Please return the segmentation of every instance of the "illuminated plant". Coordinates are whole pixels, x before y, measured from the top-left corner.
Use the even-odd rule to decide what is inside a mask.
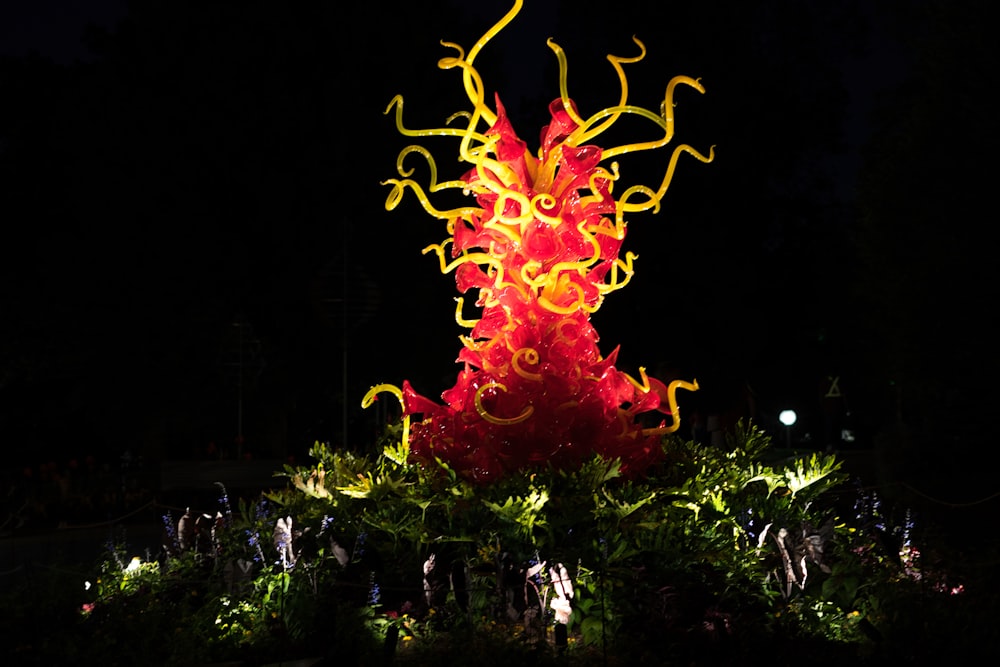
[[[682,152],[705,162],[712,161],[686,144],[674,147],[658,188],[634,184],[615,199],[612,192],[619,175],[617,157],[632,152],[659,149],[670,143],[674,133],[673,94],[679,84],[704,92],[698,81],[681,75],[669,81],[659,114],[628,103],[628,87],[623,65],[643,59],[646,47],[636,38],[639,54],[633,57],[607,56],[621,83],[619,101],[584,118],[568,94],[566,57],[560,46],[548,40],[560,67],[560,96],[549,105],[551,120],[541,133],[541,145],[534,155],[516,134],[497,95],[494,110],[487,105],[484,84],[473,64],[481,49],[519,13],[523,1],[517,0],[510,11],[478,40],[468,54],[457,44],[443,43],[457,53],[438,62],[440,69],[459,69],[472,110],[455,113],[444,127],[417,131],[404,126],[400,95],[390,102],[400,134],[411,137],[448,136],[458,140],[459,159],[472,167],[459,179],[439,182],[436,162],[427,148],[410,144],[397,157],[398,178],[388,179],[387,211],[395,208],[409,188],[428,213],[447,222],[448,238],[423,250],[437,254],[443,274],[454,271],[459,292],[478,290],[479,319],[466,319],[462,297],[457,299],[456,321],[469,330],[457,360],[463,367],[454,386],[443,393],[443,406],[420,395],[405,380],[402,389],[386,383],[372,388],[362,403],[367,407],[383,390],[395,394],[402,404],[405,424],[402,446],[391,455],[426,463],[438,458],[470,479],[482,482],[498,479],[507,472],[548,464],[563,468],[576,466],[594,454],[621,461],[624,474],[639,474],[662,455],[660,439],[680,426],[675,394],[677,389],[697,390],[697,382],[674,381],[668,385],[640,371],[639,381],[615,368],[618,349],[603,358],[590,319],[607,294],[625,286],[632,277],[635,253],[620,254],[626,231],[625,214],[658,209]],[[650,121],[658,133],[650,140],[605,149],[591,143],[626,114]],[[442,211],[430,199],[447,190],[474,197],[476,204]],[[430,174],[425,186],[411,178],[415,169],[406,162],[420,157]],[[638,415],[657,411],[671,418],[644,428]]]

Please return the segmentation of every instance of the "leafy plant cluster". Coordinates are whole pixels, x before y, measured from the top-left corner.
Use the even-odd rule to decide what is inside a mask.
[[[105,648],[113,665],[152,654],[171,664],[240,659],[252,664],[293,655],[322,655],[360,665],[448,658],[454,664],[509,664],[510,659],[544,664],[571,656],[580,664],[632,658],[644,664],[708,664],[760,650],[792,662],[801,647],[822,648],[819,659],[878,657],[907,643],[899,630],[914,631],[906,607],[933,595],[948,603],[959,589],[921,565],[917,547],[907,538],[886,549],[887,537],[901,532],[887,525],[869,496],[845,507],[840,463],[832,456],[814,453],[782,462],[767,462],[770,439],[757,428],[741,425],[722,448],[666,438],[664,462],[639,481],[622,478],[618,463],[594,457],[577,470],[540,469],[490,485],[472,484],[439,460],[436,467],[407,463],[399,426],[388,429],[378,458],[337,451],[317,442],[311,451],[316,463],[277,472],[288,484],[232,508],[221,484],[220,511],[195,534],[188,523],[167,517],[163,555],[143,561],[111,548],[79,617],[93,647]]]

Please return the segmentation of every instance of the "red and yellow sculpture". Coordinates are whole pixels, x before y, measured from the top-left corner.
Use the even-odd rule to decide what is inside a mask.
[[[398,177],[384,182],[392,188],[385,205],[391,211],[410,189],[428,213],[447,222],[448,238],[423,250],[437,255],[442,273],[454,272],[459,293],[476,292],[481,318],[466,319],[463,299],[458,297],[457,322],[470,329],[457,360],[463,367],[454,386],[442,394],[443,404],[420,395],[405,380],[401,389],[388,383],[371,388],[362,403],[367,407],[379,392],[393,392],[403,405],[404,431],[400,455],[423,464],[438,459],[478,483],[493,481],[507,473],[544,465],[571,469],[596,454],[621,461],[623,474],[640,474],[662,456],[661,437],[679,427],[676,389],[697,390],[697,382],[673,381],[668,385],[639,371],[639,381],[615,367],[618,348],[605,357],[598,351],[598,334],[589,320],[607,294],[623,287],[632,279],[634,252],[620,253],[626,232],[625,214],[658,209],[682,152],[707,163],[712,160],[685,144],[674,147],[658,187],[630,186],[616,198],[612,192],[620,174],[614,158],[630,152],[660,149],[670,142],[674,134],[673,94],[679,84],[705,92],[698,81],[681,75],[668,82],[660,114],[628,104],[628,85],[622,65],[642,60],[646,49],[638,39],[639,55],[630,58],[607,56],[621,83],[619,102],[584,118],[567,93],[567,62],[561,47],[549,40],[560,66],[560,96],[549,105],[551,120],[541,133],[541,144],[534,155],[516,134],[497,96],[494,110],[487,105],[484,85],[473,63],[482,48],[519,13],[523,1],[517,0],[511,10],[466,53],[458,44],[443,43],[458,53],[438,61],[439,68],[461,70],[464,89],[473,108],[453,115],[446,127],[426,130],[406,129],[402,120],[403,100],[398,95],[389,105],[401,134],[412,137],[453,136],[459,143],[459,157],[472,168],[459,180],[438,182],[436,164],[428,149],[413,144],[400,151],[397,161]],[[592,142],[624,115],[640,116],[657,128],[655,139],[603,149]],[[475,199],[475,205],[448,210],[438,210],[429,197],[445,190],[458,190]],[[406,161],[422,157],[430,177],[424,186],[415,181]],[[642,427],[638,416],[657,411],[667,416],[654,427]]]

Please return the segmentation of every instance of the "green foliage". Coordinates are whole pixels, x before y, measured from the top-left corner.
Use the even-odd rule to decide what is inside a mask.
[[[838,513],[836,492],[845,478],[835,457],[812,454],[777,463],[765,461],[770,440],[753,426],[741,425],[722,448],[667,438],[664,463],[641,479],[623,479],[617,462],[593,458],[576,470],[541,469],[491,485],[472,485],[441,462],[432,467],[414,466],[400,459],[399,428],[387,432],[380,456],[373,459],[315,444],[313,466],[287,467],[279,475],[289,481],[227,515],[209,552],[185,551],[152,562],[130,561],[113,548],[104,562],[82,627],[120,656],[138,655],[152,640],[125,648],[116,632],[123,622],[150,636],[176,636],[163,664],[325,652],[334,645],[360,664],[395,651],[418,662],[426,656],[462,658],[458,645],[479,646],[511,661],[570,653],[581,663],[607,652],[648,662],[652,649],[682,658],[715,646],[760,646],[772,637],[849,646],[871,653],[888,644],[904,610],[895,591],[918,595],[912,584],[920,579],[915,548],[892,555],[878,549],[872,526],[851,523]],[[568,609],[568,646],[553,648],[555,608],[566,601],[562,570],[573,590]]]
[[[464,611],[466,616],[519,621],[527,626],[552,615],[546,604],[553,595],[546,568],[560,562],[575,566],[575,595],[570,626],[580,644],[592,646],[634,641],[621,635],[623,627],[650,639],[676,633],[678,640],[694,627],[702,627],[706,612],[720,617],[756,614],[757,620],[741,620],[756,631],[815,587],[795,569],[806,554],[814,581],[826,574],[821,550],[794,556],[790,552],[802,548],[804,526],[820,526],[833,510],[817,501],[844,479],[834,457],[811,455],[778,467],[760,461],[771,443],[761,430],[742,424],[722,449],[672,439],[664,442],[667,462],[643,480],[622,480],[617,462],[594,458],[577,470],[543,470],[487,486],[473,486],[440,462],[436,468],[423,468],[402,463],[391,432],[382,444],[384,455],[374,462],[318,445],[311,452],[318,462],[313,468],[285,470],[294,487],[320,503],[337,524],[365,532],[369,546],[380,551],[383,562],[398,564],[397,581],[410,587],[409,604],[420,598],[422,562],[432,553],[466,567],[478,591]],[[514,564],[518,583],[511,585],[500,561],[505,557]],[[454,590],[446,600],[453,616],[458,615]],[[533,578],[525,576],[535,562],[546,564]],[[687,608],[674,607],[682,597]]]

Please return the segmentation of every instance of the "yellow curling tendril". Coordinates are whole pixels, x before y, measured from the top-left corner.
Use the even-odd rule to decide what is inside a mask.
[[[410,145],[403,149],[397,157],[397,170],[400,175],[405,178],[412,176],[414,169],[406,169],[403,164],[406,157],[411,154],[415,153],[425,158],[430,172],[429,184],[427,188],[429,192],[436,192],[447,189],[463,189],[467,186],[464,181],[458,180],[447,181],[442,183],[437,183],[437,166],[432,156],[428,150],[418,145]]]
[[[581,209],[593,204],[598,204],[605,201],[605,197],[601,192],[597,184],[597,179],[608,180],[608,193],[612,193],[614,180],[617,178],[617,174],[614,176],[606,170],[602,168],[596,168],[589,178],[589,187],[592,194],[581,197],[580,202]]]
[[[675,380],[670,383],[667,388],[667,395],[669,408],[673,423],[667,426],[642,430],[643,435],[663,435],[675,432],[680,427],[680,416],[675,394],[677,389],[684,389],[690,391],[696,391],[700,389],[696,379],[692,382],[688,382],[680,380]]]
[[[533,348],[520,348],[512,355],[512,366],[515,372],[520,376],[528,380],[539,382],[543,381],[543,376],[539,373],[531,372],[524,369],[521,365],[521,360],[532,366],[537,366],[539,362],[539,352]]]
[[[468,187],[479,187],[499,195],[512,186],[520,183],[517,174],[507,165],[494,159],[489,159],[485,153],[467,161],[474,162],[479,180]],[[499,137],[494,136],[489,139],[488,150],[492,151]],[[487,172],[488,168],[493,174]]]
[[[504,269],[501,261],[497,258],[483,252],[473,253],[465,253],[448,264],[445,255],[444,244],[434,244],[425,248],[422,254],[426,254],[433,250],[438,256],[441,268],[441,273],[446,274],[463,264],[470,262],[493,267],[497,272],[497,276],[496,282],[502,281]],[[445,240],[446,243],[451,240]]]
[[[552,227],[557,227],[562,223],[562,219],[558,217],[549,215],[543,211],[543,207],[551,209],[555,208],[557,201],[551,194],[544,192],[538,194],[532,198],[530,203],[532,216]]]
[[[634,274],[632,267],[632,261],[638,257],[633,253],[627,251],[625,263],[621,259],[617,259],[612,263],[610,273],[610,282],[605,284],[598,284],[597,287],[603,293],[608,293],[622,288],[630,282]],[[619,268],[625,277],[620,281],[618,280]]]
[[[571,338],[565,334],[564,329],[568,326],[574,326],[578,327],[579,323],[575,320],[567,318],[558,321],[553,325],[556,333],[556,337],[559,342],[570,344],[575,342],[579,339],[579,335]]]
[[[562,263],[555,265],[552,270],[561,270],[561,264],[566,264],[565,268],[569,270],[575,268],[583,274],[589,267],[600,261],[601,255],[601,246],[595,235],[590,232],[586,217],[579,221],[576,227],[581,236],[591,245],[592,251],[591,257],[587,260],[581,262],[571,263]]]
[[[659,140],[633,143],[618,147],[609,149],[602,154],[606,158],[611,158],[626,153],[659,148],[667,144],[673,137],[674,132],[673,101],[673,92],[677,85],[684,84],[695,89],[700,93],[706,92],[698,80],[684,76],[676,76],[669,82],[662,105],[662,113],[658,117],[647,110],[637,107],[627,107],[620,112],[633,113],[651,120],[665,131],[664,137]],[[595,117],[608,112],[615,114],[620,111],[613,108],[599,113]]]
[[[467,328],[472,328],[481,320],[477,319],[473,320],[465,319],[462,314],[464,300],[462,296],[454,298],[457,304],[456,307],[455,319],[458,325]]]
[[[472,66],[470,62],[461,58],[462,50],[460,46],[447,42],[442,42],[442,45],[456,48],[460,54],[460,58],[443,58],[438,63],[438,67],[442,69],[448,69],[459,66],[463,71],[463,78],[471,83],[473,90],[470,94],[470,99],[473,103],[474,107],[473,111],[469,118],[467,129],[463,135],[459,150],[460,158],[470,162],[474,160],[470,151],[469,146],[475,133],[474,129],[478,124],[480,117],[484,117],[488,114],[492,116],[484,102],[485,95],[484,88],[480,75]],[[495,115],[492,120],[486,119],[491,126],[495,121]]]
[[[502,384],[494,382],[489,382],[477,390],[475,396],[475,405],[478,413],[485,421],[498,425],[514,425],[525,421],[533,414],[534,410],[533,406],[526,406],[525,410],[517,417],[509,418],[501,418],[490,414],[482,404],[482,396],[484,392],[490,389],[497,389],[506,393],[508,391],[506,386]]]
[[[463,118],[467,121],[471,120],[472,114],[467,111],[461,110],[454,113],[445,120],[445,125],[450,125],[455,119]],[[481,141],[485,140],[485,138],[480,138]]]
[[[372,405],[376,399],[377,394],[385,392],[393,394],[399,401],[403,414],[403,431],[400,446],[401,460],[397,460],[393,456],[397,463],[402,463],[406,460],[409,450],[410,415],[406,414],[406,410],[401,389],[391,384],[383,383],[375,386],[371,387],[362,400],[362,408],[366,409]]]
[[[532,289],[539,289],[544,285],[548,277],[548,273],[536,274],[543,264],[536,260],[528,260],[522,267],[520,273],[521,280]]]
[[[626,373],[621,373],[628,381],[631,384],[636,388],[644,393],[648,393],[650,390],[649,382],[645,367],[640,367],[639,372],[642,379],[642,383],[637,382],[632,376]]]
[[[513,7],[477,41],[470,51],[466,62],[471,66],[474,60],[483,47],[497,34],[512,21],[520,11],[523,5],[523,0],[515,0]],[[473,86],[469,71],[465,70],[463,74],[463,84],[471,102],[475,103]],[[483,117],[489,125],[494,125],[497,116],[486,107],[483,111]]]
[[[494,206],[494,214],[496,218],[501,220],[506,224],[519,227],[522,235],[525,228],[532,220],[532,210],[531,203],[527,196],[519,192],[509,189],[505,189],[498,193]],[[515,217],[509,217],[504,214],[504,210],[507,206],[509,199],[517,204],[521,214]]]
[[[623,222],[621,217],[624,212],[637,212],[652,209],[654,213],[658,212],[660,204],[660,200],[652,189],[646,186],[640,185],[634,185],[627,189],[619,198],[616,205],[616,219]],[[629,203],[629,199],[635,194],[643,194],[647,196],[647,201],[636,204]]]
[[[483,228],[497,231],[505,236],[511,241],[516,244],[520,243],[522,237],[518,229],[514,229],[508,224],[506,220],[500,217],[496,217],[483,223]]]
[[[563,109],[577,125],[583,125],[584,121],[577,113],[572,104],[568,92],[568,62],[564,50],[550,38],[547,42],[548,47],[556,54],[559,67],[559,81],[560,97],[563,104]]]
[[[424,130],[412,130],[405,127],[402,120],[403,108],[403,95],[396,95],[390,102],[384,113],[387,115],[395,106],[396,110],[395,119],[397,131],[404,136],[421,137],[444,136],[452,136],[461,137],[468,133],[468,128],[459,129],[453,128],[439,128]],[[474,134],[474,138],[484,143],[488,140],[485,135],[479,134]]]
[[[386,199],[385,208],[388,211],[394,210],[401,201],[404,192],[407,187],[414,192],[425,211],[436,218],[446,219],[458,216],[469,215],[480,210],[472,207],[454,209],[446,211],[440,211],[432,205],[420,185],[410,179],[388,179],[380,184],[385,185],[392,185],[393,187]]]
[[[625,63],[635,63],[641,61],[646,55],[645,45],[633,35],[633,41],[640,47],[640,55],[629,58],[610,55],[606,56],[618,75],[621,91],[621,95],[618,107],[626,107],[628,88],[627,78],[621,65]],[[614,124],[619,117],[621,113],[612,113],[604,123],[593,130],[587,131],[587,127],[591,124],[591,119],[584,123],[571,134],[567,141],[572,145],[581,145],[600,135]]]
[[[546,296],[544,293],[537,298],[538,304],[553,313],[566,315],[575,313],[582,309],[586,309],[584,292],[578,285],[566,279],[559,281],[555,289],[551,291],[551,296]],[[572,304],[568,306],[559,306],[554,303],[552,299],[558,299],[568,288],[576,293],[576,301]]]
[[[659,201],[665,194],[672,180],[676,167],[677,162],[681,153],[687,153],[704,163],[711,163],[714,159],[714,146],[710,147],[709,155],[705,156],[692,147],[686,144],[681,144],[675,148],[672,154],[667,171],[661,184],[656,193],[656,199]]]
[[[618,207],[619,213],[625,211],[630,212],[645,211],[652,208],[654,213],[658,212],[661,200],[669,187],[679,158],[682,153],[687,153],[704,163],[711,163],[714,159],[714,145],[710,150],[709,156],[704,156],[688,144],[683,144],[676,147],[672,154],[664,177],[658,190],[654,192],[646,186],[634,186],[626,191],[618,201]],[[635,204],[628,203],[628,197],[635,192],[640,192],[648,196],[647,201]]]
[[[603,217],[598,224],[594,224],[586,225],[585,229],[589,233],[595,236],[600,235],[608,236],[620,241],[624,239],[622,232],[624,230],[619,230],[617,226],[607,218]]]

